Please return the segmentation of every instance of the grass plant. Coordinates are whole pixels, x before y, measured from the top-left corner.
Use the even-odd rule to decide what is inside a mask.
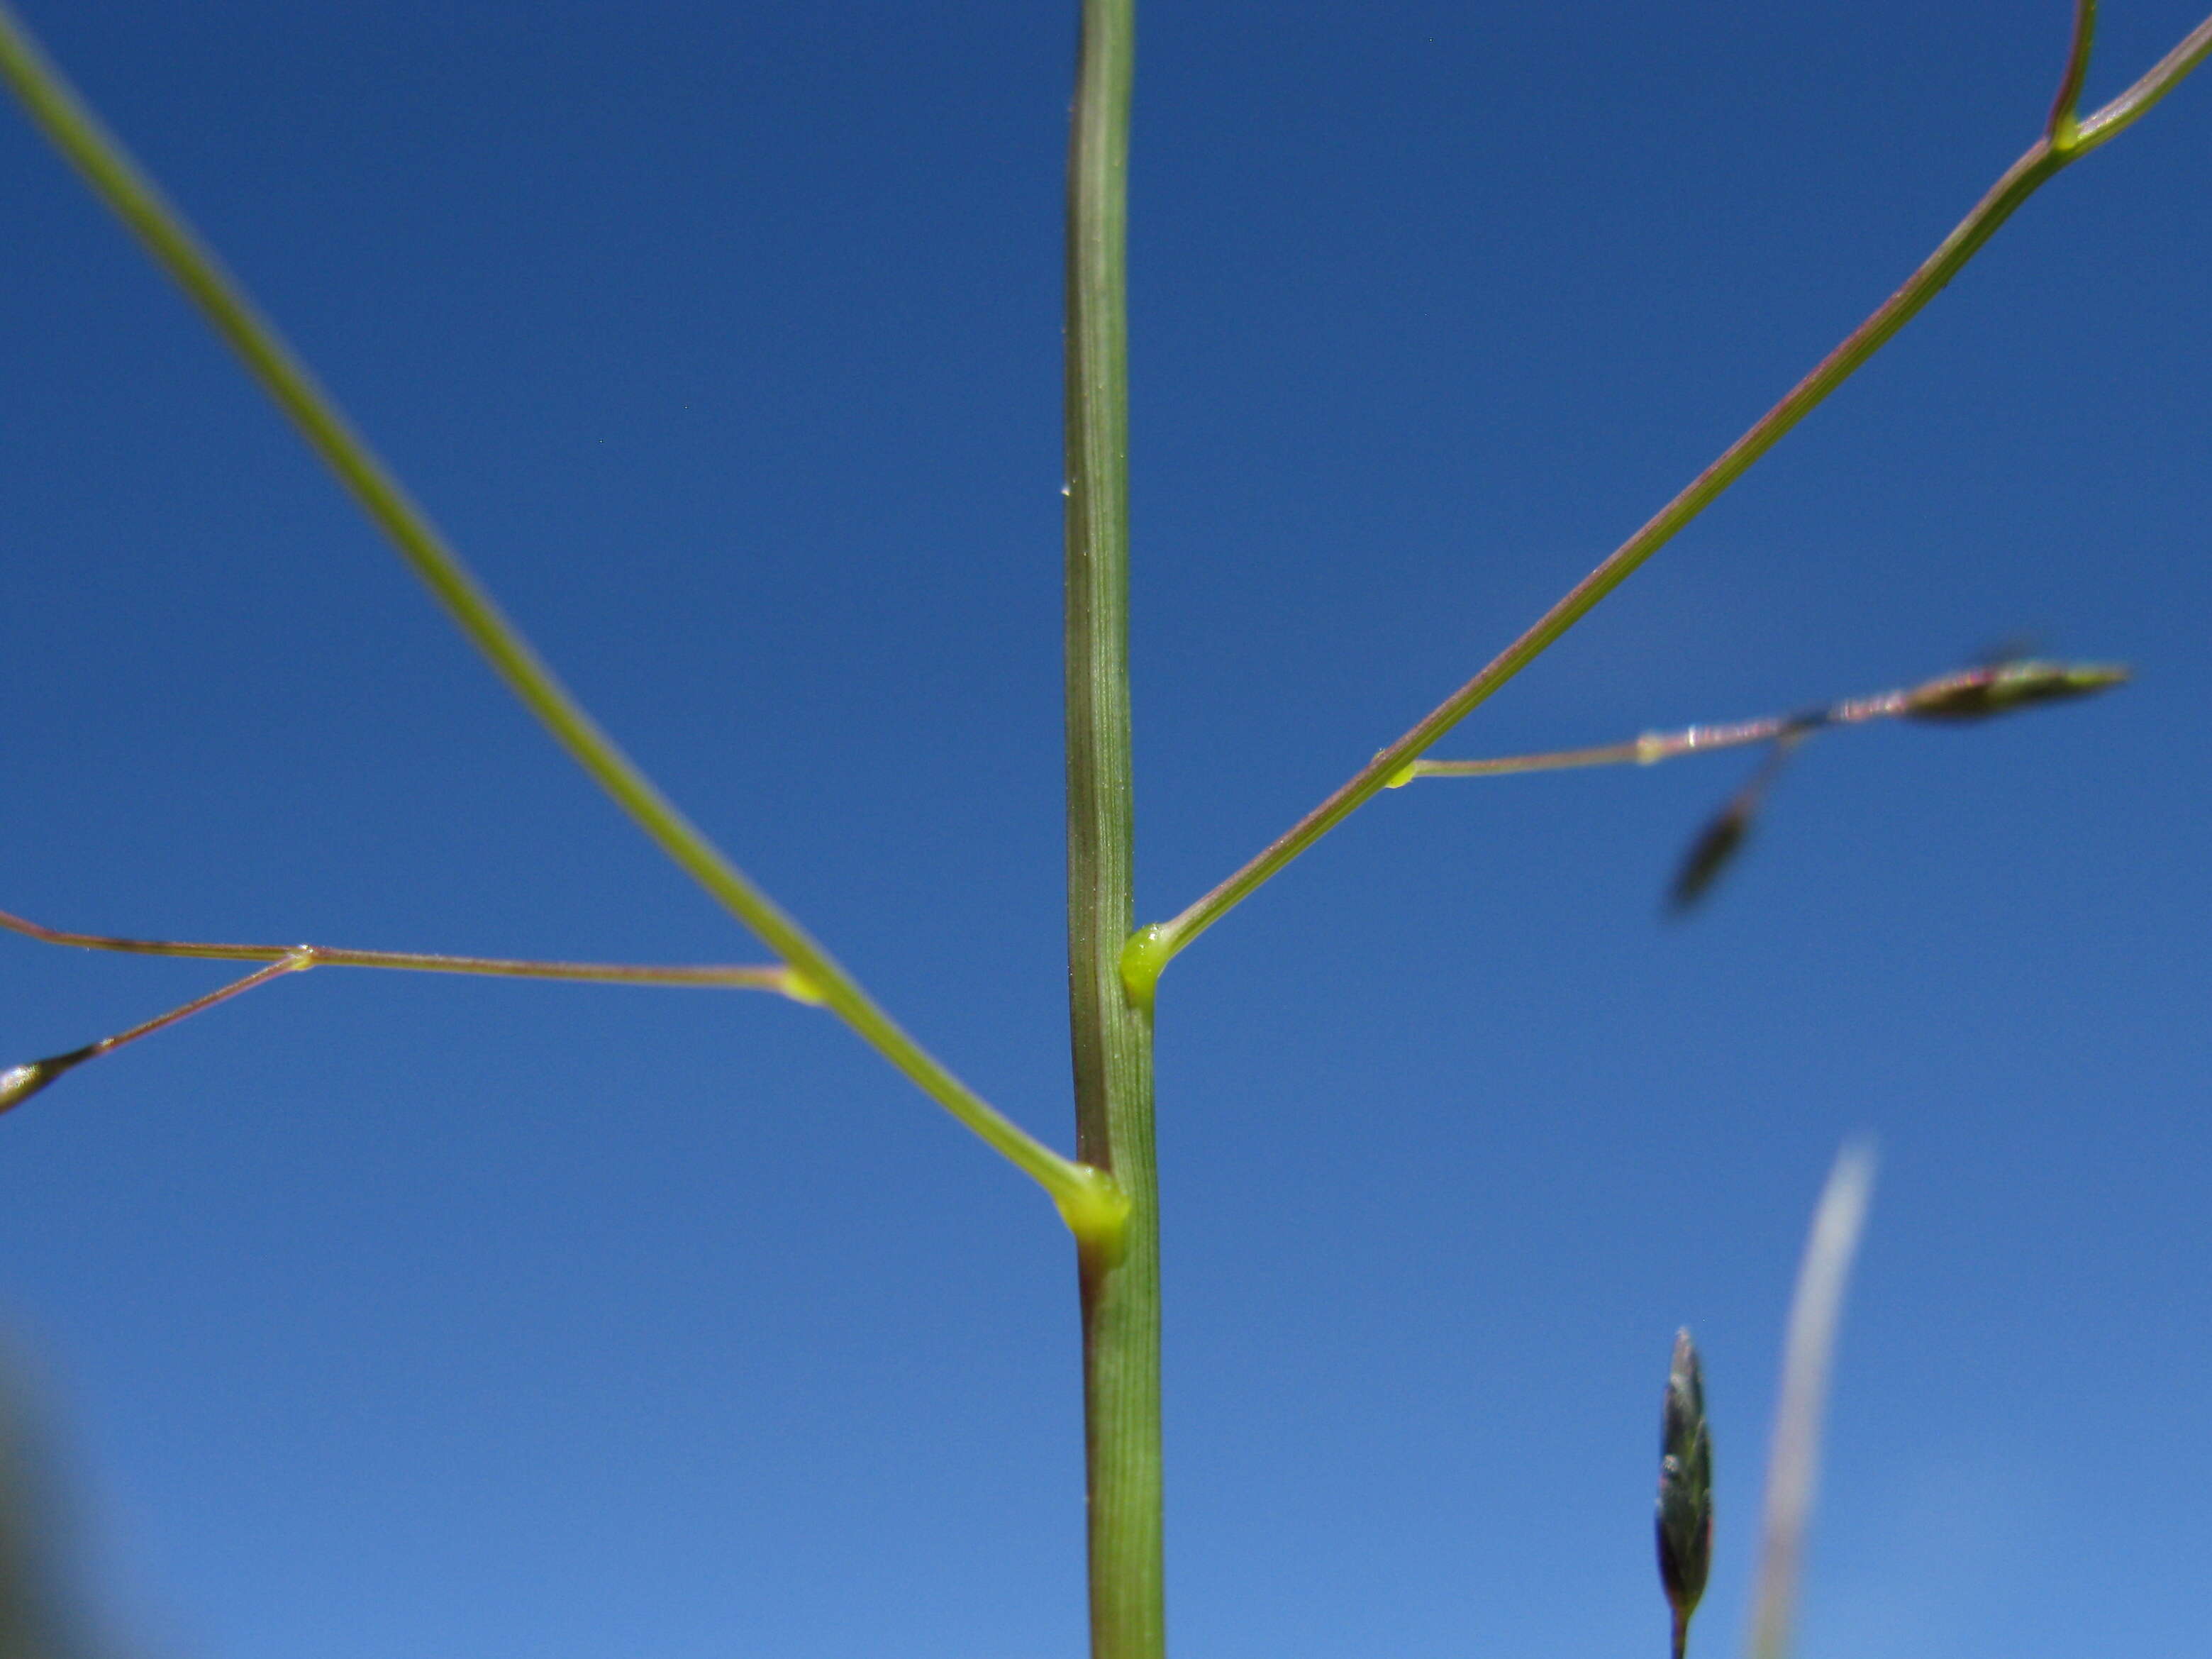
[[[1066,380],[1066,696],[1069,975],[1075,1120],[1073,1151],[1059,1151],[982,1097],[680,809],[568,690],[240,283],[2,4],[0,72],[34,121],[193,302],[522,704],[645,836],[757,940],[768,959],[727,966],[555,962],[307,945],[209,944],[71,931],[0,914],[0,927],[54,945],[259,964],[240,979],[102,1040],[0,1075],[0,1111],[21,1104],[76,1067],[258,985],[322,966],[772,992],[841,1021],[939,1108],[1049,1196],[1076,1248],[1082,1329],[1092,1659],[1161,1659],[1166,1650],[1158,1188],[1155,1150],[1153,1024],[1168,965],[1358,810],[1388,790],[1418,781],[1653,762],[1723,748],[1766,744],[1771,758],[1693,846],[1674,891],[1680,904],[1699,897],[1741,844],[1781,758],[1826,731],[1887,718],[1957,723],[2104,690],[2127,678],[2123,667],[2020,658],[1803,713],[1659,733],[1595,747],[1470,761],[1431,753],[1474,711],[1560,639],[1905,329],[2045,183],[2133,126],[2212,52],[2209,18],[2117,96],[2086,113],[2080,106],[2097,23],[2094,0],[2078,3],[2053,104],[2033,141],[1893,294],[1634,532],[1482,666],[1285,830],[1174,914],[1147,923],[1137,912],[1130,621],[1127,185],[1136,34],[1131,0],[1083,0],[1067,189]],[[1753,1651],[1760,1659],[1786,1652],[1824,1388],[1847,1266],[1865,1204],[1869,1164],[1851,1152],[1831,1180],[1800,1285],[1775,1453]],[[1684,1337],[1669,1374],[1659,1533],[1678,1659],[1707,1570],[1711,1454],[1696,1355]]]

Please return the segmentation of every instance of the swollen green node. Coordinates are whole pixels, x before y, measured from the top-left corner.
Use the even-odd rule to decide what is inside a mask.
[[[1174,953],[1171,939],[1164,924],[1150,924],[1132,934],[1125,943],[1120,957],[1120,975],[1131,1005],[1148,1013],[1152,1010],[1158,978]]]
[[[797,969],[787,966],[782,969],[781,988],[782,994],[791,1000],[807,1006],[821,1006],[826,1004],[826,996],[814,981]]]
[[[1392,774],[1385,781],[1384,787],[1394,789],[1404,787],[1418,778],[1421,763],[1419,760],[1410,761]]]
[[[1085,1255],[1097,1254],[1109,1266],[1119,1261],[1123,1251],[1131,1204],[1127,1194],[1112,1175],[1089,1164],[1070,1164],[1051,1184],[1052,1197],[1062,1218]]]

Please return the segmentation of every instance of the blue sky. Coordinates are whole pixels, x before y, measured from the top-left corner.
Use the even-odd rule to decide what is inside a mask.
[[[2212,85],[2201,79],[2042,193],[1891,350],[1438,754],[1501,754],[1794,708],[1933,675],[2009,636],[2136,668],[2124,691],[1978,729],[1869,728],[1814,743],[1705,912],[1668,926],[1657,902],[1678,852],[1750,761],[1423,787],[1386,794],[1173,965],[1159,1007],[1173,1642],[1209,1659],[1663,1652],[1649,1528],[1659,1395],[1675,1326],[1698,1332],[1717,1437],[1721,1554],[1697,1647],[1737,1645],[1784,1308],[1807,1213],[1838,1143],[1870,1132],[1883,1168],[1844,1335],[1801,1651],[1804,1657],[2189,1651],[2212,1614],[2207,873],[2207,153]],[[1048,1206],[829,1020],[772,999],[326,974],[285,982],[84,1070],[0,1123],[0,1304],[67,1446],[103,1618],[138,1652],[252,1658],[1075,1655],[1082,1650],[1080,1452],[1071,1251]],[[1058,743],[1060,198],[1073,8],[32,3],[46,41],[247,282],[575,688],[696,818],[988,1098],[1068,1146]],[[1163,917],[1212,884],[1438,701],[1668,496],[1898,283],[2039,129],[2063,54],[2064,7],[1154,6],[1140,20],[1132,276],[1139,911]],[[5,889],[0,905],[56,926],[150,935],[647,960],[747,960],[755,948],[631,832],[503,696],[183,304],[14,115],[0,121]],[[70,1048],[211,987],[221,969],[0,943],[0,1062]],[[2186,4],[2113,4],[2088,96],[2109,97],[2197,20]]]

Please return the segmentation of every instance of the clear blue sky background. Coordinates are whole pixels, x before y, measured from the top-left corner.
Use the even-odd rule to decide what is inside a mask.
[[[1935,674],[2013,635],[2138,669],[2124,692],[1970,731],[1876,727],[1815,743],[1708,912],[1668,927],[1657,900],[1683,842],[1748,769],[1744,757],[1389,793],[1175,964],[1159,1012],[1173,1642],[1193,1659],[1589,1658],[1663,1652],[1649,1534],[1660,1382],[1678,1322],[1705,1346],[1718,1443],[1721,1555],[1700,1645],[1737,1645],[1784,1301],[1813,1195],[1847,1133],[1879,1138],[1882,1177],[1844,1337],[1803,1659],[2190,1653],[2212,1619],[2207,812],[2212,82],[2202,79],[2035,199],[1887,356],[1439,753],[1502,753],[1781,709]],[[1048,1206],[826,1018],[766,998],[327,974],[286,982],[76,1075],[0,1124],[0,1320],[28,1349],[68,1445],[104,1616],[138,1653],[229,1659],[1036,1658],[1082,1649],[1080,1459],[1072,1252]],[[1066,5],[33,4],[49,45],[245,277],[573,684],[681,801],[956,1067],[1038,1134],[1070,1145],[1059,838],[1060,191],[1073,20]],[[1439,700],[1656,507],[1891,289],[2038,131],[2063,53],[2063,5],[1152,5],[1141,20],[1132,279],[1141,912],[1179,909]],[[58,926],[143,934],[637,959],[746,960],[755,949],[599,800],[501,692],[179,299],[13,113],[0,120],[0,687],[7,799],[1,905]],[[222,969],[0,943],[0,1060],[82,1043],[220,982]],[[2197,20],[2176,0],[2117,0],[2089,95],[2108,97]]]

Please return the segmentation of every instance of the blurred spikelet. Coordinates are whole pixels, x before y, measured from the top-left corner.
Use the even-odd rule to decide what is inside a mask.
[[[1686,854],[1668,892],[1668,908],[1678,915],[1693,907],[1735,858],[1747,836],[1758,803],[1757,799],[1741,796],[1731,799],[1702,830]]]
[[[1669,908],[1678,915],[1695,905],[1741,849],[1773,781],[1798,745],[1820,727],[1820,716],[1802,718],[1788,726],[1776,738],[1763,763],[1694,839],[1669,891]]]

